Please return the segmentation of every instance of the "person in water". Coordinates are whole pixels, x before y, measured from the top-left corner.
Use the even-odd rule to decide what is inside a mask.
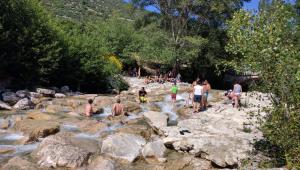
[[[194,95],[193,91],[194,89],[195,84],[196,86],[196,81],[194,81],[191,86],[188,90],[188,95],[189,95],[186,101],[185,107],[189,107],[190,105],[190,101],[192,101],[192,106],[194,103],[194,99],[193,101]]]
[[[233,107],[235,107],[235,108],[239,107],[239,102],[241,95],[242,91],[242,87],[238,82],[237,80],[234,85],[232,95],[232,99]]]
[[[194,113],[200,112],[198,111],[200,110],[202,106],[201,105],[202,96],[203,92],[203,87],[201,86],[199,80],[196,85],[195,87],[194,85],[194,91],[193,89],[194,97],[194,103],[193,105]]]
[[[121,100],[119,99],[117,99],[117,102],[113,105],[112,110],[112,116],[114,117],[115,116],[119,116],[124,114],[125,115],[126,115],[124,111],[124,107],[122,103],[121,105]]]
[[[208,96],[211,89],[211,87],[208,81],[206,79],[203,83],[203,99],[202,97],[203,101],[202,104],[204,109],[206,109],[208,104]]]
[[[89,117],[93,115],[93,112],[94,114],[92,103],[93,105],[93,100],[91,99],[89,99],[88,102],[85,107],[85,116],[88,116]]]
[[[176,102],[176,98],[178,90],[178,85],[177,87],[176,82],[174,82],[171,88],[171,97],[173,104]]]
[[[146,92],[144,87],[142,87],[141,91],[140,89],[138,96],[139,94],[139,99],[140,103],[144,103],[147,102],[147,97],[146,99],[147,95],[147,92]]]

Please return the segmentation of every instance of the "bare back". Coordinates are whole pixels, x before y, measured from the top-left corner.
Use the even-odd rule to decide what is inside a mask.
[[[114,116],[118,116],[123,114],[124,113],[123,109],[124,111],[124,106],[122,104],[118,103],[117,103],[113,105],[113,107],[112,111]]]

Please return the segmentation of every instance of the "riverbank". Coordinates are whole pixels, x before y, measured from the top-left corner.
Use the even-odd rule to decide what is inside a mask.
[[[143,80],[135,78],[125,78],[130,85],[129,90],[117,95],[80,94],[61,98],[44,97],[33,109],[20,112],[12,111],[2,113],[0,121],[0,157],[2,169],[6,169],[28,167],[28,169],[42,169],[51,167],[57,169],[102,169],[115,170],[164,169],[216,169],[227,168],[234,169],[239,168],[256,169],[261,166],[253,161],[254,143],[264,138],[258,128],[257,117],[253,117],[248,113],[264,115],[263,108],[271,106],[267,94],[257,93],[244,93],[241,100],[244,106],[240,109],[234,109],[224,96],[222,91],[213,90],[209,98],[210,107],[205,111],[196,114],[192,113],[191,108],[185,108],[186,91],[190,84],[178,83],[180,91],[174,108],[169,95],[171,83],[159,84],[144,84]],[[107,118],[111,113],[111,106],[118,97],[125,106],[125,110],[130,113],[130,117],[119,117],[112,120]],[[94,99],[94,107],[103,111],[100,115],[90,118],[80,116],[88,99]],[[149,104],[138,104],[137,97],[138,90],[144,86],[149,94]]]

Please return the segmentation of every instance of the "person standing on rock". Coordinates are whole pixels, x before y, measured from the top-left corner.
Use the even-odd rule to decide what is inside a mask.
[[[196,86],[194,86],[194,91],[193,89],[194,95],[194,102],[193,107],[194,113],[200,112],[198,111],[200,110],[202,106],[201,105],[201,101],[203,92],[203,88],[200,84],[200,80],[199,82],[198,80]]]
[[[112,116],[114,117],[115,116],[119,116],[125,114],[124,111],[124,107],[122,103],[121,105],[121,100],[119,99],[117,99],[117,103],[114,104],[112,108]]]
[[[173,104],[176,102],[176,98],[178,90],[178,85],[177,87],[176,82],[174,82],[171,88],[171,97]]]
[[[235,108],[239,107],[239,102],[242,91],[242,87],[238,82],[237,80],[234,85],[233,92],[233,96],[232,98],[234,105]]]
[[[206,109],[208,104],[207,100],[208,102],[208,96],[211,89],[211,87],[208,81],[206,79],[203,83],[203,99],[202,97],[203,101],[202,104],[204,109]]]
[[[185,107],[189,107],[190,105],[190,101],[192,101],[192,106],[194,103],[194,94],[193,89],[194,91],[194,86],[196,85],[196,81],[194,81],[191,86],[188,90],[188,95],[189,95],[186,101]]]
[[[141,87],[143,88],[139,91],[139,95],[138,93],[140,103],[144,103],[147,102],[147,97],[146,99],[147,93],[148,92],[146,92],[144,87]]]

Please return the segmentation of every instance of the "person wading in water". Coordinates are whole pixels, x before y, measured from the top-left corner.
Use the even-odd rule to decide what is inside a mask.
[[[144,103],[147,102],[147,97],[146,99],[147,93],[148,92],[146,92],[144,87],[141,87],[143,88],[139,91],[139,95],[138,93],[140,103]]]

